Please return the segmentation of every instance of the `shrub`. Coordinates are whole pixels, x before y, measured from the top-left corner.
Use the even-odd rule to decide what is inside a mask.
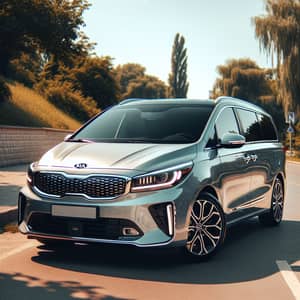
[[[11,92],[8,86],[5,81],[1,76],[0,78],[0,102],[4,102],[10,100],[12,95],[11,96]]]
[[[92,98],[88,97],[83,97],[79,92],[75,92],[71,91],[69,87],[63,86],[50,86],[45,92],[46,96],[50,102],[54,104],[54,105],[62,110],[66,113],[72,116],[78,120],[84,122],[99,112],[96,102]]]

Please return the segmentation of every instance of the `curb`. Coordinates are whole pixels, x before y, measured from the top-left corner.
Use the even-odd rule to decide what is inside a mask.
[[[5,210],[1,212],[0,213],[0,226],[4,226],[5,225],[13,222],[17,222],[17,208],[16,206],[9,209]]]

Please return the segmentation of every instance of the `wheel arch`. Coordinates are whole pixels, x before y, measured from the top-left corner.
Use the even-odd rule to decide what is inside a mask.
[[[189,205],[186,216],[185,223],[185,227],[187,228],[190,218],[190,214],[195,201],[202,195],[205,194],[212,196],[221,206],[223,210],[222,202],[219,196],[217,191],[213,186],[209,185],[206,186],[202,187],[197,194],[197,196],[194,200],[189,203]]]
[[[216,190],[213,186],[209,185],[210,186],[206,186],[202,188],[199,192],[197,196],[197,200],[201,194],[209,194],[215,198],[220,204],[222,204],[221,200]]]

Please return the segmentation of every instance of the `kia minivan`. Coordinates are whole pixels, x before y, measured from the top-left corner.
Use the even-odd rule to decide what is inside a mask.
[[[215,253],[223,243],[227,227],[248,218],[256,216],[262,224],[277,225],[282,221],[285,192],[285,154],[272,118],[263,109],[248,102],[228,97],[221,97],[215,100],[163,99],[129,99],[99,114],[62,142],[49,151],[38,161],[31,164],[28,171],[27,184],[20,192],[18,206],[18,224],[21,232],[44,243],[64,242],[128,244],[140,247],[173,246],[182,247],[190,257],[206,258]]]

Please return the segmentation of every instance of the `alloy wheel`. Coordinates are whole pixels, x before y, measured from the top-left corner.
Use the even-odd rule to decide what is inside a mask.
[[[204,200],[197,200],[194,204],[192,208],[189,226],[188,229],[188,237],[186,247],[189,253],[199,256],[206,256],[212,253],[223,240],[224,236],[224,220],[222,217],[222,213],[221,208],[212,201]]]
[[[278,179],[277,178],[273,189],[272,198],[272,209],[275,222],[279,223],[281,221],[283,214],[284,197],[283,192],[283,187],[281,181]]]

